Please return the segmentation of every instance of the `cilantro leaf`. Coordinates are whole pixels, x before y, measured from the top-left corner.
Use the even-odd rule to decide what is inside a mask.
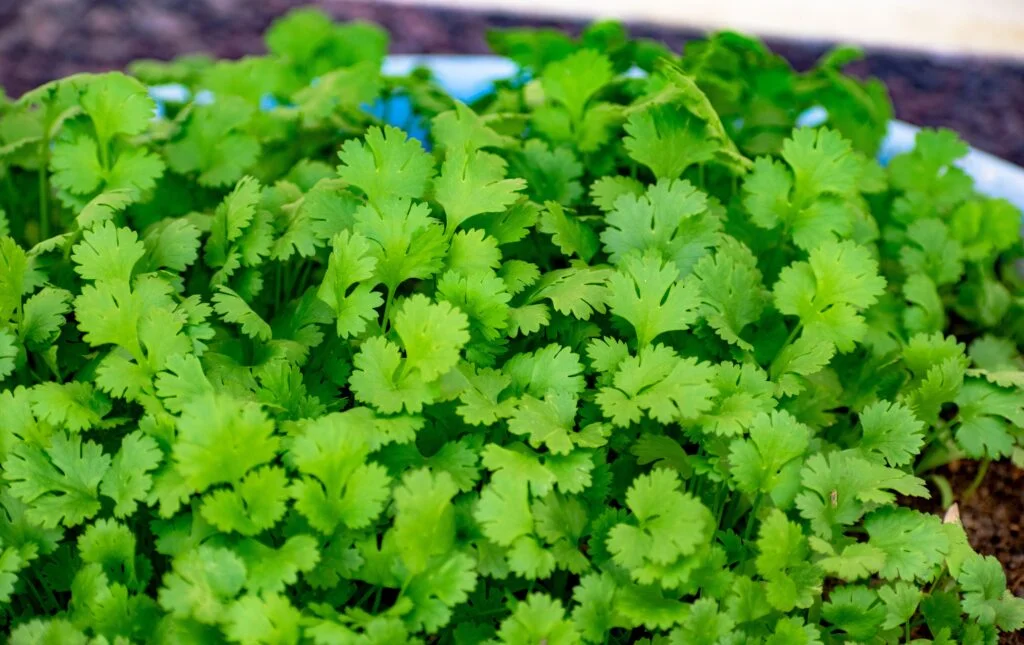
[[[222,393],[191,399],[184,407],[177,423],[177,438],[172,451],[176,470],[195,491],[202,491],[215,483],[232,483],[241,480],[249,470],[274,458],[278,450],[279,441],[273,434],[274,426],[257,404],[238,400]]]
[[[864,432],[860,444],[862,450],[879,454],[889,466],[901,466],[909,463],[919,451],[923,441],[922,431],[923,425],[906,406],[896,403],[877,402],[864,409],[860,416],[860,422]]]
[[[353,431],[353,425],[359,423],[354,417],[335,414],[310,423],[288,451],[302,477],[291,485],[291,493],[295,500],[295,508],[305,516],[313,527],[328,535],[341,524],[353,528],[361,528],[369,524],[382,509],[388,494],[390,480],[384,468],[377,464],[365,462],[370,448],[359,434]]]
[[[706,196],[685,180],[661,180],[641,195],[626,193],[615,200],[614,207],[606,216],[607,227],[601,234],[601,240],[613,263],[618,264],[628,255],[634,253],[657,253],[662,259],[674,262],[681,276],[686,276],[716,242],[721,223],[708,209]]]
[[[372,127],[367,130],[364,140],[351,139],[344,144],[339,153],[342,164],[338,169],[338,176],[344,181],[362,190],[370,201],[377,204],[386,198],[404,198],[419,199],[423,197],[428,183],[434,174],[433,159],[422,147],[419,141],[410,138],[400,129],[390,126],[382,128]]]
[[[757,266],[756,258],[745,245],[730,237],[724,237],[713,255],[704,256],[694,267],[694,273],[699,283],[702,304],[701,315],[722,339],[743,349],[752,350],[753,346],[739,336],[745,327],[758,320],[768,301],[768,292],[763,286],[762,275]]]
[[[866,332],[866,324],[859,312],[873,304],[883,292],[885,281],[878,273],[878,265],[865,248],[849,241],[825,243],[811,250],[808,261],[796,262],[782,270],[773,290],[776,307],[784,314],[798,317],[807,335],[831,341],[842,352],[849,352]]]
[[[998,561],[992,556],[983,557],[976,554],[966,560],[958,578],[964,588],[963,609],[981,624],[998,626],[1000,630],[1013,631],[1024,628],[1024,602],[1006,589],[1005,575]]]
[[[931,578],[933,567],[941,562],[949,547],[947,538],[940,528],[940,520],[937,516],[924,514],[905,508],[879,509],[865,519],[865,527],[870,537],[869,543],[885,553],[885,562],[880,569],[880,574],[883,578],[909,580]]]
[[[434,197],[443,208],[446,216],[446,232],[450,237],[459,226],[469,218],[484,213],[501,212],[518,198],[517,193],[525,188],[525,181],[518,178],[506,179],[506,162],[499,156],[479,150],[470,152],[464,149],[449,150],[434,185]]]
[[[343,231],[332,239],[332,252],[318,295],[336,314],[336,333],[341,337],[358,335],[365,330],[367,322],[377,316],[376,309],[384,301],[366,281],[373,276],[377,265],[377,259],[370,255],[369,241],[357,233]]]
[[[379,206],[365,205],[356,210],[354,231],[374,243],[369,254],[378,260],[374,278],[385,285],[391,294],[405,280],[428,278],[440,269],[445,251],[443,234],[440,223],[430,217],[428,206],[403,199],[387,199]]]
[[[622,361],[614,372],[610,385],[601,388],[596,399],[604,414],[617,426],[624,427],[640,420],[645,411],[653,418],[665,424],[675,420],[696,418],[712,406],[711,400],[716,391],[712,381],[714,370],[710,365],[691,358],[681,358],[665,345],[655,344]]]
[[[608,547],[616,563],[630,571],[631,577],[642,584],[658,583],[671,589],[680,574],[672,571],[671,567],[678,559],[693,555],[708,537],[704,533],[713,526],[710,511],[691,495],[680,492],[678,474],[668,469],[657,469],[646,475],[641,475],[635,479],[626,496],[627,505],[632,513],[633,522],[616,524],[609,533]]]
[[[668,104],[656,104],[631,115],[623,128],[629,135],[623,142],[632,159],[650,168],[657,179],[676,179],[688,168],[711,160],[718,148],[718,143],[708,136],[703,122],[691,114]]]
[[[93,516],[100,510],[99,486],[112,461],[98,445],[90,441],[83,442],[79,436],[56,432],[47,446],[42,448],[23,443],[16,446],[4,462],[5,479],[10,483],[10,493],[28,505],[27,515],[42,526],[52,528],[59,524],[74,526]]]
[[[653,255],[640,257],[632,256],[622,261],[618,271],[608,277],[609,296],[607,301],[612,313],[628,321],[636,332],[639,348],[645,348],[656,338],[665,332],[686,330],[698,318],[699,294],[697,285],[692,280],[678,281],[678,271],[673,263],[666,264]]]
[[[762,524],[757,541],[759,553],[755,562],[758,573],[764,578],[767,584],[766,590],[769,603],[779,611],[789,611],[796,607],[808,607],[822,582],[822,572],[815,566],[807,561],[808,550],[806,537],[799,525],[788,521],[782,512],[775,508]]]
[[[750,495],[769,493],[778,505],[783,506],[783,501],[792,497],[798,487],[800,463],[793,461],[807,450],[810,432],[791,415],[783,411],[777,411],[770,414],[761,414],[753,419],[749,428],[749,439],[738,439],[733,441],[730,448],[729,460],[732,467],[732,475],[741,491]]]

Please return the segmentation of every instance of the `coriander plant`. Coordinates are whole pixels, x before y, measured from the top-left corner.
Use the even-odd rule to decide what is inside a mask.
[[[301,9],[269,29],[266,55],[222,62],[197,56],[60,79],[0,105],[0,619],[11,643],[546,644],[647,642],[680,644],[989,643],[1024,625],[1024,601],[1010,594],[1000,562],[972,551],[961,524],[918,510],[936,468],[956,459],[1024,461],[1024,284],[1015,266],[1024,255],[1015,207],[977,193],[957,162],[968,149],[951,131],[921,131],[914,150],[881,167],[874,159],[892,112],[884,87],[842,74],[857,52],[840,48],[800,74],[756,41],[728,32],[690,43],[681,55],[601,22],[574,38],[546,29],[494,32],[492,47],[520,64],[523,72],[467,106],[453,99],[422,69],[402,78],[381,75],[388,36],[369,24],[337,25],[315,11]],[[187,87],[193,100],[156,106],[146,87],[171,82]],[[817,128],[796,127],[812,106],[828,114]],[[410,122],[392,123],[398,102],[413,106]]]

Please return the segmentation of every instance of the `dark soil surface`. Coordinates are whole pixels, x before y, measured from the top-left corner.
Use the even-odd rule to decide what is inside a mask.
[[[263,52],[262,32],[272,20],[297,4],[281,0],[0,0],[0,84],[13,97],[43,82],[78,71],[116,69],[137,58],[170,58],[184,53],[207,52],[223,58]],[[890,89],[898,118],[920,125],[951,127],[976,146],[1024,166],[1024,61],[950,57],[875,50],[851,68],[856,74],[880,77]],[[487,53],[485,34],[489,28],[529,25],[557,27],[576,33],[582,23],[496,14],[394,6],[386,3],[320,0],[316,3],[339,19],[365,19],[380,23],[392,33],[392,51],[399,53]],[[974,498],[960,504],[961,517],[974,547],[983,553],[996,555],[1006,567],[1009,585],[1019,596],[1024,593],[1024,472],[1008,464],[994,464]],[[771,42],[771,46],[804,69],[828,48],[828,43]],[[676,49],[698,32],[647,25],[632,25],[634,35],[660,39]],[[973,478],[976,464],[964,462],[943,470],[957,492],[965,489]],[[1024,643],[1024,635],[1004,642]]]
[[[1008,587],[1019,595],[1024,595],[1024,471],[1007,462],[992,463],[982,484],[968,500],[964,501],[960,493],[969,487],[977,472],[978,464],[971,461],[953,462],[938,472],[947,477],[958,497],[957,501],[961,519],[972,545],[980,552],[997,556],[1006,566]],[[939,497],[936,493],[925,508],[941,514],[947,509],[940,508]]]
[[[981,485],[969,500],[958,499],[961,520],[972,545],[979,553],[996,556],[1004,565],[1009,589],[1019,596],[1024,596],[1024,472],[1007,462],[992,463]],[[969,487],[977,472],[978,464],[970,461],[952,463],[939,472],[948,478],[953,488],[958,494]],[[1024,633],[1004,635],[1000,642],[1020,645],[1024,645]],[[941,515],[946,510],[940,507],[938,494],[933,491],[933,499],[924,507]]]

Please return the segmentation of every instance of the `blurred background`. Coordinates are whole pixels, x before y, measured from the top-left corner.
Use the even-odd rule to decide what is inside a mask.
[[[293,7],[314,4],[340,19],[375,20],[391,32],[394,53],[487,53],[485,34],[489,28],[527,25],[561,27],[571,32],[595,18],[619,18],[626,22],[634,35],[656,38],[678,50],[686,40],[711,29],[730,28],[764,36],[798,68],[809,66],[829,46],[838,42],[864,44],[869,55],[851,68],[855,74],[877,76],[889,86],[898,118],[922,126],[945,126],[959,131],[972,145],[1024,166],[1024,0],[859,0],[853,3],[824,0],[501,0],[390,0],[386,2],[327,0],[0,0],[0,85],[12,97],[46,81],[75,72],[119,69],[137,57],[168,59],[184,53],[205,52],[224,58],[264,52],[261,34],[271,21]]]

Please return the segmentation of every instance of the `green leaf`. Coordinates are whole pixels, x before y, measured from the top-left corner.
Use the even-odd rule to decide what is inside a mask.
[[[712,383],[717,391],[712,408],[698,420],[705,432],[725,437],[740,435],[749,428],[753,421],[763,413],[771,411],[775,406],[774,389],[763,370],[751,363],[739,364],[723,362],[715,366],[716,373]]]
[[[994,625],[1005,631],[1013,631],[1024,628],[1024,600],[1013,595],[1006,587],[1005,574],[998,560],[992,556],[975,555],[966,560],[960,574],[957,578],[963,588],[963,609],[973,618],[983,625]]]
[[[69,527],[82,523],[100,510],[99,485],[111,465],[111,460],[98,445],[90,441],[83,442],[79,436],[57,432],[52,437],[48,446],[40,449],[23,442],[15,447],[4,462],[5,479],[10,482],[10,493],[26,504],[28,517],[44,527],[52,528],[62,524]]]
[[[590,227],[579,218],[569,213],[557,202],[547,202],[538,223],[538,230],[552,236],[552,240],[565,256],[575,255],[585,262],[589,262],[598,251],[599,247],[597,235]]]
[[[73,248],[72,259],[77,265],[76,270],[85,280],[100,281],[121,281],[126,282],[130,279],[134,266],[145,254],[145,245],[138,240],[137,234],[129,229],[116,227],[113,223],[108,221],[85,232],[83,236],[83,241]]]
[[[273,435],[274,423],[266,418],[259,405],[235,399],[225,394],[214,394],[193,399],[184,405],[177,423],[177,438],[172,451],[176,470],[195,491],[200,492],[216,483],[232,483],[241,480],[249,470],[273,459],[277,453],[280,441]]]
[[[922,592],[911,584],[904,582],[899,582],[892,585],[878,588],[878,595],[885,605],[886,609],[886,619],[882,625],[882,629],[890,629],[908,623],[915,614],[922,598]]]
[[[878,454],[888,466],[902,466],[910,463],[920,450],[924,442],[923,433],[923,425],[905,405],[880,401],[866,407],[860,414],[859,419],[863,433],[859,446],[865,452]]]
[[[338,168],[338,176],[344,181],[362,190],[371,203],[379,203],[386,198],[406,198],[419,199],[423,197],[428,183],[434,174],[433,159],[423,148],[419,141],[407,137],[406,133],[392,125],[383,128],[373,127],[368,129],[363,140],[351,139],[342,146],[338,156],[342,163]]]
[[[612,70],[610,62],[606,56],[591,49],[582,49],[557,62],[552,63],[545,67],[540,79],[545,95],[551,100],[563,106],[567,111],[571,120],[578,123],[582,120],[584,111],[588,103],[601,88],[612,80]]]
[[[215,624],[221,620],[231,601],[241,591],[246,579],[246,569],[241,559],[229,549],[204,545],[190,550],[175,558],[172,571],[166,575],[158,596],[160,605],[173,616],[181,618],[190,617],[204,624]]]
[[[256,112],[255,107],[241,97],[226,95],[207,105],[193,106],[182,135],[169,143],[164,150],[168,167],[180,174],[196,174],[196,181],[202,186],[212,187],[227,186],[240,180],[256,163],[261,151],[260,141],[246,131]]]
[[[116,134],[135,135],[145,131],[153,117],[156,107],[147,90],[140,82],[119,72],[110,72],[93,78],[89,80],[82,95],[81,104],[83,111],[90,116],[100,145],[106,145]]]
[[[225,286],[220,285],[212,298],[214,309],[225,321],[239,324],[243,333],[251,338],[267,341],[272,337],[272,330],[269,324],[264,321],[239,294]]]
[[[958,406],[960,422],[955,429],[956,440],[970,456],[977,458],[985,457],[996,458],[1009,455],[1020,434],[1019,428],[1024,427],[1024,402],[1018,390],[1008,390],[983,382],[973,380],[964,384],[954,400]]]
[[[513,139],[500,134],[489,125],[495,121],[485,116],[479,115],[461,101],[455,100],[453,109],[442,112],[432,119],[431,126],[431,134],[438,147],[450,149],[475,150],[485,148],[506,148],[513,144]]]
[[[499,156],[479,150],[470,152],[464,149],[449,150],[434,186],[434,197],[443,208],[446,216],[446,231],[450,237],[462,223],[475,215],[502,211],[519,198],[518,193],[525,188],[525,181],[517,178],[506,179],[506,162]]]
[[[746,246],[730,237],[723,237],[713,255],[704,256],[693,269],[700,289],[702,307],[700,314],[723,340],[748,351],[754,347],[740,336],[744,328],[759,319],[768,301],[768,293],[762,282],[762,275],[757,266],[756,258]]]
[[[551,645],[571,645],[578,642],[579,635],[572,622],[565,617],[564,609],[559,601],[541,593],[534,593],[529,595],[525,601],[518,604],[511,616],[502,621],[498,634],[499,641],[510,645],[519,643],[536,642],[545,642]]]
[[[302,477],[292,484],[291,493],[295,500],[295,508],[306,517],[314,528],[329,536],[339,524],[355,529],[365,527],[380,513],[388,496],[390,479],[382,465],[365,462],[370,448],[357,430],[360,420],[354,415],[334,414],[308,424],[289,450],[290,456]]]
[[[808,261],[794,263],[782,270],[773,290],[776,307],[784,314],[798,317],[807,335],[832,341],[841,352],[849,352],[864,336],[867,327],[859,312],[873,304],[884,290],[885,280],[878,273],[878,265],[866,248],[849,241],[824,243],[810,251]]]
[[[99,490],[105,496],[114,500],[115,504],[113,511],[116,517],[123,518],[135,513],[138,502],[146,499],[152,486],[152,478],[150,473],[162,463],[164,456],[154,438],[136,431],[125,436],[122,440],[120,448],[111,461],[111,466],[101,481]]]
[[[616,624],[613,604],[617,586],[608,574],[598,574],[594,573],[581,578],[578,585],[574,588],[573,595],[576,605],[572,612],[572,620],[583,639],[588,642],[602,642],[606,635]]]
[[[334,311],[336,318],[336,333],[343,338],[361,334],[366,328],[367,322],[377,317],[376,308],[383,304],[381,296],[372,290],[373,285],[367,282],[375,273],[377,259],[370,254],[370,242],[361,235],[345,231],[336,235],[332,241],[332,250],[323,282],[318,291],[318,296]]]
[[[872,589],[861,586],[842,586],[829,593],[829,601],[823,605],[822,614],[828,621],[847,634],[850,639],[857,641],[867,640],[875,636],[886,617],[888,611],[879,601],[879,594]]]
[[[970,261],[980,261],[994,257],[1003,251],[1020,245],[1018,240],[1020,212],[1014,205],[1003,199],[977,199],[964,204],[955,211],[950,226],[950,235],[962,245],[964,258]]]
[[[815,534],[830,539],[840,527],[854,524],[868,512],[876,508],[893,504],[897,493],[908,496],[927,497],[928,493],[922,480],[906,473],[863,458],[850,452],[840,452],[827,455],[815,454],[807,459],[800,474],[804,490],[795,499],[802,516],[809,521]],[[881,524],[891,521],[899,524],[905,522],[913,527],[913,517],[909,520],[898,517],[892,520],[878,519]]]
[[[583,167],[571,151],[563,147],[551,149],[540,140],[530,139],[524,144],[521,157],[513,157],[510,170],[516,175],[522,177],[526,182],[525,190],[530,197],[539,204],[550,201],[568,206],[577,201],[584,191],[578,180],[583,175]]]
[[[146,266],[151,269],[163,268],[179,272],[184,271],[197,260],[201,233],[197,227],[185,219],[167,219],[156,224],[148,230],[143,240],[146,251]]]
[[[885,564],[885,553],[879,548],[868,543],[856,543],[850,544],[837,551],[828,542],[812,535],[809,539],[810,546],[824,556],[817,563],[824,571],[842,580],[851,581],[867,577],[879,571]]]
[[[799,525],[789,521],[781,511],[774,509],[762,523],[757,541],[759,553],[755,562],[758,573],[764,578],[769,602],[775,609],[786,612],[798,607],[807,609],[812,603],[815,595],[820,592],[823,576],[817,566],[809,562],[807,540]]]
[[[508,420],[509,432],[519,435],[527,435],[529,444],[535,448],[546,447],[552,454],[568,454],[574,447],[575,434],[574,430],[577,404],[576,397],[568,393],[548,394],[542,401],[528,395],[520,398]]]
[[[286,502],[290,496],[287,487],[287,476],[284,470],[270,466],[251,471],[231,489],[217,489],[204,497],[200,511],[206,520],[221,531],[227,533],[234,531],[244,535],[254,535],[273,527],[286,511]]]
[[[364,205],[355,212],[355,232],[373,242],[370,253],[377,261],[375,280],[384,284],[392,294],[400,283],[412,279],[426,279],[441,269],[445,248],[444,236],[440,223],[430,216],[428,206],[403,199],[387,199],[380,206]]]
[[[70,310],[72,296],[68,291],[52,287],[45,287],[24,302],[21,322],[19,326],[19,337],[35,348],[42,348],[52,343],[60,332],[61,328],[66,321],[65,316]]]
[[[713,645],[722,641],[734,633],[735,622],[725,613],[719,611],[718,603],[712,598],[702,598],[693,602],[690,612],[682,626],[673,631],[670,636],[670,642],[674,645],[686,643]]]
[[[715,369],[710,365],[692,358],[681,358],[665,345],[657,344],[644,349],[636,356],[631,356],[622,361],[615,372],[610,385],[600,389],[596,399],[604,414],[617,426],[625,427],[640,420],[645,411],[653,418],[662,423],[668,423],[674,420],[694,419],[710,409],[716,391],[712,381]]]
[[[301,534],[290,537],[278,548],[271,548],[256,540],[251,539],[240,541],[234,550],[243,560],[246,572],[245,588],[254,593],[279,593],[285,589],[286,585],[294,585],[298,580],[298,573],[310,574],[322,559],[316,540],[310,536]]]
[[[679,576],[685,580],[686,572],[676,573],[670,567],[680,559],[694,554],[708,539],[707,532],[712,529],[713,520],[708,509],[691,495],[679,491],[679,478],[675,472],[665,469],[656,469],[649,474],[637,477],[627,492],[626,501],[634,522],[616,524],[608,534],[608,548],[617,564],[627,569],[634,580],[642,584],[659,584],[670,589],[680,582]]]
[[[941,529],[940,518],[904,508],[879,509],[865,519],[865,527],[870,538],[869,543],[883,551],[886,556],[884,565],[880,568],[880,575],[886,579],[898,579],[912,581],[916,579],[930,580],[934,574],[932,569],[941,562],[949,547],[948,541]]]
[[[533,529],[533,518],[530,510],[527,480],[510,474],[501,473],[494,476],[489,484],[483,490],[474,511],[474,516],[487,538],[501,546],[511,546],[518,538],[532,534]]]
[[[700,303],[699,288],[693,280],[679,281],[677,267],[671,263],[665,264],[654,255],[646,255],[642,257],[632,256],[623,260],[618,271],[608,278],[608,304],[613,314],[623,318],[631,324],[636,334],[639,348],[646,348],[656,338],[665,332],[685,330],[697,320]]]
[[[468,321],[464,313],[445,302],[433,303],[426,297],[419,295],[407,299],[395,317],[394,328],[406,351],[405,364],[408,368],[417,370],[424,380],[430,381],[447,372],[458,362],[460,349],[470,339],[467,331]]]
[[[406,474],[394,493],[396,513],[393,535],[400,556],[409,573],[415,575],[422,573],[434,559],[445,555],[454,547],[455,533],[455,510],[451,502],[459,490],[447,472],[434,473],[425,468]]]
[[[15,371],[16,359],[19,353],[19,349],[16,343],[16,337],[4,330],[0,329],[0,382]]]
[[[625,257],[638,252],[642,254],[655,253],[664,260],[674,262],[681,277],[689,274],[695,265],[717,242],[721,222],[709,212],[706,196],[685,180],[663,180],[648,188],[642,196],[627,192],[615,200],[613,209],[606,216],[607,227],[601,234],[601,240],[613,264],[620,264]]]
[[[918,273],[927,276],[938,285],[952,284],[959,280],[964,270],[962,248],[958,241],[950,236],[950,231],[943,221],[934,218],[918,219],[909,225],[906,234],[908,243],[900,248],[900,262],[908,274]]]
[[[808,428],[785,411],[774,411],[769,414],[762,414],[754,418],[749,427],[749,439],[738,439],[733,441],[730,448],[729,459],[732,469],[732,475],[740,491],[752,496],[763,493],[771,495],[778,506],[785,507],[785,500],[791,501],[799,484],[800,463],[796,459],[805,453],[809,443],[810,433]]]
[[[301,631],[301,612],[297,609],[283,596],[271,595],[258,596],[246,595],[234,602],[227,610],[225,618],[225,633],[231,641],[242,643],[289,642],[298,642]]]
[[[649,168],[658,179],[677,179],[689,167],[711,161],[720,145],[707,134],[705,123],[693,115],[668,104],[655,104],[631,115],[624,127],[629,136],[624,139],[623,143],[631,158]]]

